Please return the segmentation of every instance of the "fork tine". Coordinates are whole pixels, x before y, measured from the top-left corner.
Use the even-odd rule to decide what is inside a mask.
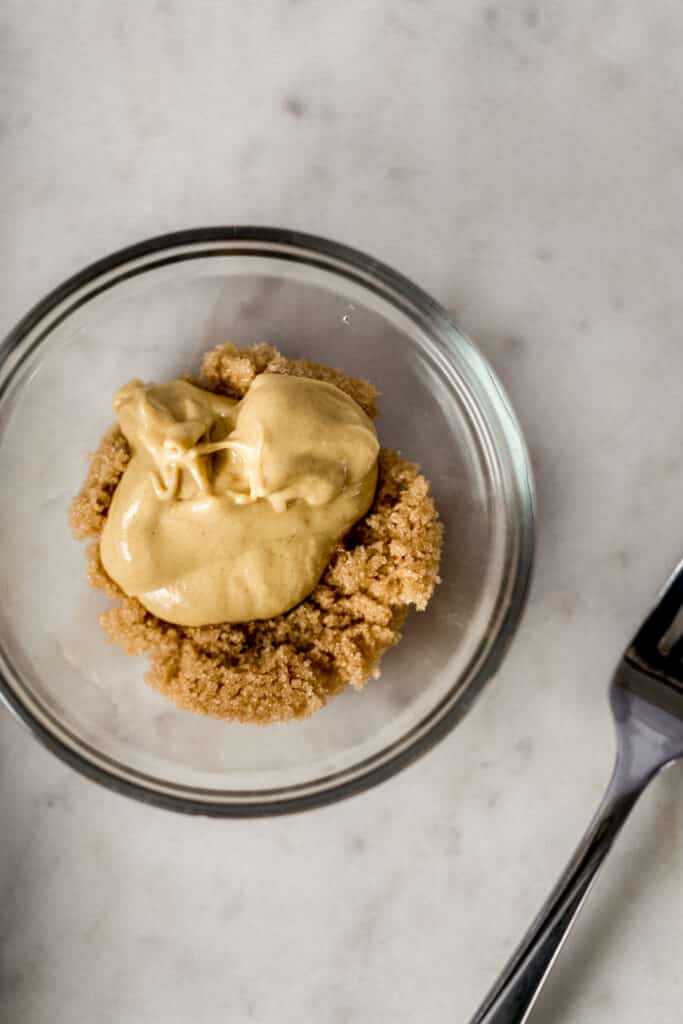
[[[683,632],[673,645],[668,653],[668,658],[674,662],[679,662],[683,661]]]
[[[683,605],[683,559],[676,567],[662,590],[657,604],[641,626],[632,642],[631,647],[642,657],[659,661],[666,655],[675,657],[674,652],[679,646],[680,641],[674,636],[668,651],[664,652],[660,647],[660,643],[672,625]]]

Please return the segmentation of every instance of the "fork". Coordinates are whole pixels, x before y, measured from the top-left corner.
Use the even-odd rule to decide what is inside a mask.
[[[617,733],[617,753],[612,777],[599,808],[554,890],[470,1023],[475,1024],[524,1024],[606,857],[636,801],[654,776],[665,766],[683,756],[683,561],[679,562],[663,589],[657,604],[645,620],[619,662],[611,683],[609,696]]]

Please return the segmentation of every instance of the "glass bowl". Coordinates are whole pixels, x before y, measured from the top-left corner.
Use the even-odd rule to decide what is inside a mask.
[[[95,781],[147,802],[187,812],[224,816],[246,816],[292,811],[333,801],[381,781],[423,753],[460,720],[500,662],[520,617],[529,578],[533,547],[532,483],[526,448],[510,404],[487,363],[436,302],[408,280],[364,254],[319,238],[277,229],[228,227],[190,230],[142,242],[99,261],[57,288],[27,315],[0,347],[0,474],[5,483],[0,510],[0,687],[7,706],[51,751]],[[72,538],[68,522],[70,501],[84,479],[88,456],[112,421],[113,391],[130,378],[162,381],[197,369],[203,351],[227,339],[243,345],[268,340],[293,357],[307,357],[374,381],[381,391],[380,440],[423,466],[446,530],[440,583],[427,612],[410,614],[401,643],[384,657],[381,676],[360,692],[347,690],[308,720],[261,727],[222,722],[179,710],[143,682],[147,659],[128,656],[107,642],[96,619],[109,602],[87,585],[84,547]]]

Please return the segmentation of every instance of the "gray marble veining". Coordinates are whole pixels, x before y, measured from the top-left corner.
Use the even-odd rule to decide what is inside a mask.
[[[192,820],[149,809],[97,789],[54,760],[4,715],[0,718],[1,1017],[13,1024],[254,1021],[264,1024],[466,1020],[563,866],[604,785],[614,749],[604,692],[615,657],[682,547],[680,266],[683,249],[682,12],[674,5],[446,1],[327,4],[310,0],[217,3],[5,0],[0,17],[0,329],[7,329],[48,289],[92,259],[148,235],[195,224],[263,222],[311,230],[368,250],[414,278],[454,311],[503,377],[527,433],[539,488],[539,551],[531,602],[509,659],[472,714],[438,749],[389,784],[343,805],[288,820],[238,823]],[[683,897],[683,801],[677,767],[661,778],[637,810],[537,1010],[538,1020],[561,1024],[671,1024],[680,1019]]]

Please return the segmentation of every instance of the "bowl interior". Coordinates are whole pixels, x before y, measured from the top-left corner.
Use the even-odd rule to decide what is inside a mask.
[[[292,253],[209,251],[198,248],[171,262],[145,258],[104,276],[99,290],[90,283],[35,325],[5,366],[5,388],[0,404],[0,474],[5,483],[0,512],[0,637],[6,680],[14,699],[67,749],[112,775],[156,792],[211,801],[255,801],[326,788],[330,780],[362,772],[427,731],[459,701],[464,702],[484,656],[502,625],[519,570],[519,505],[509,425],[502,424],[504,404],[478,355],[455,336],[439,341],[407,302],[367,279]],[[68,523],[69,504],[85,475],[87,457],[113,420],[111,401],[114,391],[131,377],[162,381],[198,369],[203,351],[228,339],[241,344],[269,340],[290,356],[310,358],[372,380],[381,389],[380,441],[422,464],[446,529],[440,585],[426,614],[411,613],[400,645],[384,657],[382,676],[360,692],[346,691],[307,721],[264,727],[231,724],[180,711],[143,682],[147,659],[125,655],[107,642],[96,620],[108,602],[86,584],[84,546],[73,540]]]

